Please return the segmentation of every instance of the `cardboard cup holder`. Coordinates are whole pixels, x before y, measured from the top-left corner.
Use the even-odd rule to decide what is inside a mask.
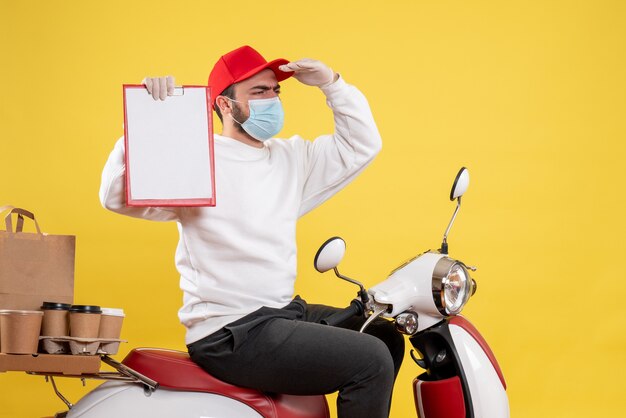
[[[0,352],[9,355],[37,354],[38,353],[54,355],[83,356],[110,355],[117,354],[121,342],[128,342],[120,339],[122,324],[125,316],[123,309],[109,308],[102,308],[98,306],[84,305],[73,305],[54,302],[44,302],[39,311],[15,310],[0,310]]]
[[[68,308],[69,318],[69,335],[48,334],[40,337],[40,351],[45,353],[52,354],[89,355],[104,354],[113,355],[118,353],[120,343],[127,341],[119,339],[121,332],[123,320],[125,316],[123,309],[111,308],[103,308],[93,305],[73,305]]]
[[[56,337],[42,336],[40,338],[42,350],[49,354],[93,355],[100,354],[104,354],[113,355],[118,353],[120,342],[128,342],[124,340],[108,338],[96,338],[64,337]]]
[[[56,341],[51,338],[55,337],[48,338],[44,337],[40,337],[40,347],[39,351],[44,353],[53,354],[70,354],[69,346],[70,345],[63,341]]]

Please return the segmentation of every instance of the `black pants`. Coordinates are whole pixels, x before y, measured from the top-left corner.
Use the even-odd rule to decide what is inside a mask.
[[[363,317],[354,317],[336,327],[321,325],[320,321],[339,309],[322,305],[309,305],[298,297],[284,309],[263,308],[188,346],[189,353],[193,361],[215,377],[232,384],[266,392],[299,395],[318,395],[339,392],[337,406],[339,418],[379,418],[388,417],[393,385],[404,356],[404,338],[388,320],[378,319],[367,328],[365,333],[354,332],[365,322]]]

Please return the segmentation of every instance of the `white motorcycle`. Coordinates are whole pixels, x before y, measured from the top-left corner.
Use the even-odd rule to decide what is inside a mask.
[[[468,271],[476,269],[448,256],[447,236],[459,210],[462,196],[469,185],[469,172],[464,168],[457,175],[449,198],[458,202],[439,250],[425,252],[394,269],[387,279],[366,291],[361,283],[340,274],[337,266],[344,256],[346,245],[340,237],[331,238],[322,245],[315,257],[315,268],[322,273],[332,269],[337,276],[359,286],[358,297],[344,310],[322,321],[331,326],[353,315],[367,316],[361,332],[376,318],[383,317],[395,321],[397,329],[408,336],[419,357],[412,349],[411,356],[424,371],[413,382],[417,415],[421,418],[509,418],[509,409],[505,380],[491,349],[470,322],[459,314],[477,288]],[[50,375],[55,391],[68,407],[68,411],[58,413],[56,417],[79,418],[139,417],[250,418],[329,418],[329,410],[324,396],[297,396],[281,394],[269,394],[228,384],[211,376],[190,360],[186,352],[150,348],[136,348],[120,363],[105,355],[102,360],[117,371],[87,377],[110,380],[99,386],[73,405],[59,393]]]

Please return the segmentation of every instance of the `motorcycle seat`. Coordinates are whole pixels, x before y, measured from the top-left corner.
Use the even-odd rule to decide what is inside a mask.
[[[222,381],[212,376],[192,361],[186,352],[155,348],[136,348],[130,352],[122,362],[126,366],[158,382],[160,387],[177,390],[204,392],[220,395],[242,402],[252,408],[265,418],[330,418],[329,409],[324,396],[300,396],[280,394],[268,394],[256,390],[235,386]]]

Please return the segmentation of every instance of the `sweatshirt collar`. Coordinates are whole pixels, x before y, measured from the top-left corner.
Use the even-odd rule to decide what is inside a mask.
[[[217,134],[214,135],[216,154],[223,158],[228,158],[233,160],[246,161],[253,161],[260,160],[267,157],[269,154],[269,150],[266,143],[264,143],[262,148],[257,148],[243,143],[235,139]]]

